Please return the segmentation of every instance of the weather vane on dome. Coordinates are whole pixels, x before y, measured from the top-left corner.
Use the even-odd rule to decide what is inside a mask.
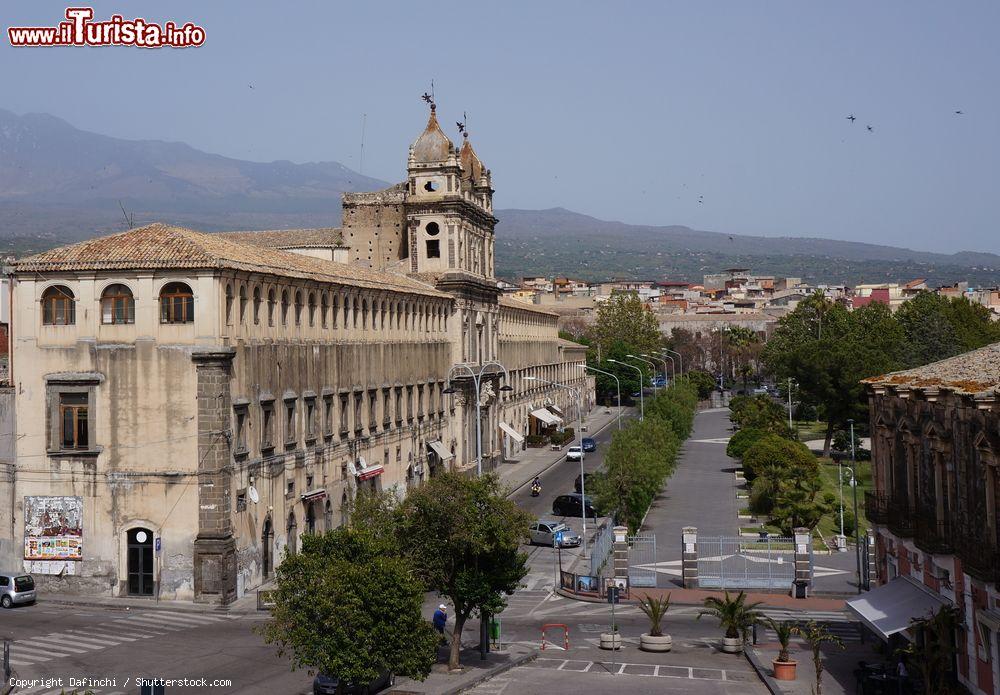
[[[436,105],[434,97],[434,83],[431,79],[431,89],[430,93],[426,92],[422,95],[421,99],[429,104],[432,110],[436,110]]]
[[[463,111],[463,120],[460,122],[456,122],[456,125],[460,134],[465,138],[468,138],[467,123],[467,114]]]

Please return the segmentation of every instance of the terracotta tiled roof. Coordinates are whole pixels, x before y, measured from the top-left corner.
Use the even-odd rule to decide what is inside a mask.
[[[559,316],[558,312],[543,309],[534,304],[504,295],[501,295],[498,300],[500,305],[517,309],[531,311],[552,316]]]
[[[963,394],[977,394],[1000,388],[1000,342],[954,357],[909,370],[899,371],[864,379],[863,383],[879,386],[886,386],[918,388],[943,388]]]
[[[382,288],[441,297],[449,296],[425,284],[404,276],[376,271],[355,265],[338,263],[291,252],[233,241],[220,234],[205,233],[159,223],[54,249],[15,262],[17,272],[95,271],[104,270],[112,271],[175,268],[195,268],[206,269],[223,268],[373,288]]]
[[[233,241],[265,247],[282,249],[286,248],[329,247],[343,245],[343,236],[341,228],[320,228],[316,229],[301,229],[223,232],[217,236]]]

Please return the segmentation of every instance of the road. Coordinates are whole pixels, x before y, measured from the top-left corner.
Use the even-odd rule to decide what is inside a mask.
[[[267,645],[251,629],[262,622],[259,616],[232,616],[222,613],[198,613],[163,610],[125,610],[117,608],[76,608],[44,603],[44,598],[35,605],[0,612],[0,635],[17,639],[11,650],[11,663],[17,678],[40,680],[15,692],[37,695],[75,691],[70,678],[112,679],[88,689],[96,695],[139,692],[135,678],[207,679],[207,686],[167,688],[168,693],[302,693],[312,682],[304,671],[290,673],[287,659],[277,657],[275,649]],[[215,680],[229,681],[230,685],[211,685]],[[62,679],[62,682],[45,683],[42,679]]]

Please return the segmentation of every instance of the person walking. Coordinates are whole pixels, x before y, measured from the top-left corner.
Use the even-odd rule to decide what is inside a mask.
[[[440,604],[438,608],[434,613],[432,619],[433,628],[441,635],[441,641],[445,642],[445,635],[444,631],[447,623],[447,606],[444,604]]]

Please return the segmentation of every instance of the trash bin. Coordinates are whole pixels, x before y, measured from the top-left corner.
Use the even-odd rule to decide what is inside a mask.
[[[807,598],[808,588],[809,581],[805,580],[795,580],[793,587],[793,596],[797,599],[803,599]]]

